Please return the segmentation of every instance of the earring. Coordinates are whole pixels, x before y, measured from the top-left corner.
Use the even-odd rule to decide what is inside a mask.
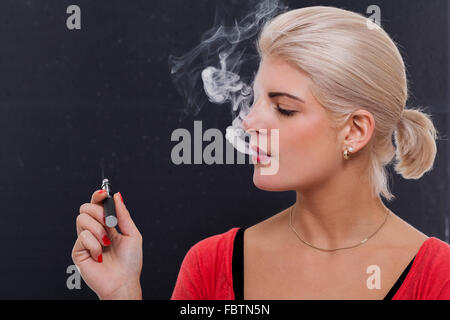
[[[344,157],[344,159],[348,160],[349,158],[349,153],[353,152],[354,148],[353,150],[353,147],[349,146],[351,147],[349,147],[345,150],[343,155]]]

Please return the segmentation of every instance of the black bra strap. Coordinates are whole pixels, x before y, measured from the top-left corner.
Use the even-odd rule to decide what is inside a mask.
[[[413,258],[405,269],[385,297],[384,300],[392,300],[393,297],[401,286],[407,275],[414,261],[415,257],[414,255],[414,258]]]
[[[233,290],[235,295],[235,300],[243,300],[244,296],[243,281],[244,283],[244,256],[243,258],[244,251],[243,236],[246,228],[240,228],[237,232],[234,239],[233,251],[232,264]]]

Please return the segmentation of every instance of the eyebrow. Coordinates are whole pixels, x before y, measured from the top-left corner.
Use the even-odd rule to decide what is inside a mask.
[[[305,103],[303,99],[300,98],[290,94],[281,92],[269,92],[268,95],[271,98],[279,96],[285,96],[292,99]]]

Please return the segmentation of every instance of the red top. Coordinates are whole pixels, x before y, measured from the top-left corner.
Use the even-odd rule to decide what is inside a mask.
[[[190,248],[183,260],[171,299],[176,300],[234,300],[232,272],[232,262],[234,238],[239,228],[233,228],[226,232],[209,237],[200,241]],[[407,275],[402,284],[392,299],[397,300],[450,300],[450,245],[435,237],[429,237],[421,246]]]

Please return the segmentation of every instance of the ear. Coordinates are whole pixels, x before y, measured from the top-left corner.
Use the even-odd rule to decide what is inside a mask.
[[[352,146],[353,150],[352,154],[356,153],[367,145],[372,137],[375,126],[375,120],[372,114],[365,110],[361,109],[352,113],[350,117],[344,127],[344,136],[343,140],[342,151],[344,151],[347,147]]]

